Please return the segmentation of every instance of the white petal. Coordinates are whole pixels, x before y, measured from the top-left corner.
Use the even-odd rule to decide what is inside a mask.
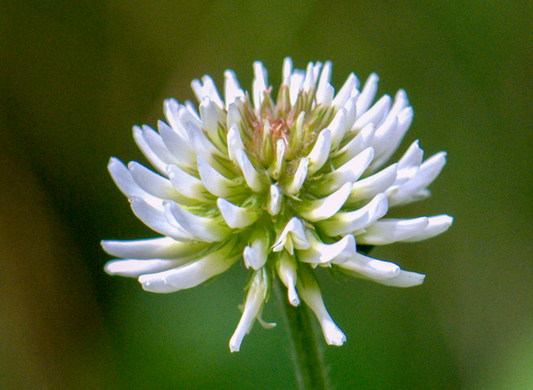
[[[239,351],[243,338],[251,329],[254,322],[260,313],[267,295],[267,286],[266,279],[263,275],[263,271],[256,271],[252,277],[252,282],[249,288],[246,299],[242,316],[229,344],[231,353]]]
[[[368,278],[375,280],[380,280],[389,279],[399,275],[400,273],[400,267],[393,263],[379,260],[357,253],[352,258],[345,262],[336,265],[350,273],[360,274]]]
[[[416,174],[414,175],[395,192],[389,195],[389,201],[391,206],[410,203],[411,201],[417,200],[416,195],[427,187],[440,173],[446,162],[446,152],[440,152],[427,160],[422,164]]]
[[[402,157],[398,162],[398,174],[394,184],[396,186],[402,185],[408,180],[415,175],[419,168],[421,164],[423,159],[424,152],[419,146],[417,139],[408,149]]]
[[[105,266],[105,272],[111,275],[117,275],[127,277],[138,277],[145,274],[149,274],[164,271],[178,267],[182,265],[188,261],[188,259],[167,260],[165,259],[153,259],[149,260],[115,260],[108,262]]]
[[[219,130],[219,128],[221,125],[226,123],[226,119],[225,115],[219,114],[220,109],[217,105],[207,98],[204,98],[200,106],[200,114],[203,126],[202,127],[206,132],[209,139],[219,150],[224,150],[226,147],[225,143],[225,139],[222,139]]]
[[[389,95],[385,95],[377,101],[372,108],[359,117],[353,125],[352,130],[362,129],[368,124],[372,123],[376,126],[378,126],[386,115],[390,108],[391,104],[391,98]]]
[[[261,231],[256,231],[256,233],[252,235],[251,240],[251,245],[245,247],[243,254],[244,262],[247,268],[251,267],[253,269],[257,270],[264,266],[267,260],[270,248],[269,247],[269,242],[267,234]]]
[[[225,271],[231,267],[240,256],[230,256],[232,244],[229,243],[220,249],[209,254],[198,260],[167,271],[156,273],[143,275],[139,277],[139,281],[142,285],[144,290],[159,293],[169,293],[184,289],[192,288]]]
[[[176,165],[169,165],[167,169],[170,180],[174,188],[182,195],[189,198],[205,202],[213,200],[211,196],[202,182],[202,181],[184,171]]]
[[[123,258],[138,259],[174,259],[182,257],[186,257],[200,253],[209,246],[208,244],[195,241],[185,242],[177,241],[169,237],[162,237],[161,238],[125,241],[117,241],[105,240],[101,242],[103,249],[111,255]]]
[[[422,232],[428,226],[429,222],[428,218],[424,217],[411,219],[382,219],[365,228],[366,232],[357,236],[357,241],[360,244],[375,245],[386,245],[395,242],[405,240]]]
[[[156,197],[148,193],[144,190],[134,181],[130,171],[128,169],[119,159],[113,157],[109,160],[108,169],[115,183],[122,193],[129,198],[138,197],[143,199],[153,207],[163,210],[162,203],[162,199]]]
[[[333,153],[335,166],[339,166],[344,164],[348,161],[356,156],[372,145],[372,143],[375,133],[376,129],[373,124],[369,124],[362,129],[354,138],[339,150]]]
[[[191,102],[186,102],[186,104],[179,107],[179,118],[185,129],[186,134],[186,138],[189,139],[189,135],[187,131],[187,127],[189,123],[198,128],[202,128],[202,122],[195,108],[192,104],[187,104]]]
[[[416,286],[422,284],[425,278],[425,275],[418,273],[400,270],[400,274],[392,278],[384,279],[371,279],[375,282],[383,285],[404,288]]]
[[[332,194],[324,198],[315,200],[306,201],[301,207],[298,214],[309,221],[314,222],[329,218],[338,212],[350,195],[352,187],[352,182],[347,182],[342,187]]]
[[[353,90],[357,88],[358,80],[354,73],[351,73],[346,81],[339,91],[336,96],[333,100],[332,105],[339,108],[344,106],[344,105],[352,95]]]
[[[291,75],[290,82],[290,99],[291,105],[295,105],[297,99],[300,92],[302,88],[305,77],[305,72],[298,70],[294,70],[293,74]]]
[[[346,111],[346,116],[345,114],[346,122],[346,131],[350,131],[352,127],[355,122],[357,116],[356,109],[356,98],[352,97],[345,103],[344,108]]]
[[[235,124],[239,125],[242,121],[242,119],[237,102],[240,103],[242,101],[238,100],[234,103],[229,104],[228,112],[226,121],[228,129],[229,128]]]
[[[354,183],[351,194],[347,202],[354,202],[370,198],[379,193],[383,192],[393,184],[397,175],[397,164],[394,164],[389,167],[373,175]]]
[[[199,102],[201,102],[204,97],[207,97],[214,102],[221,108],[225,107],[219,94],[215,84],[213,80],[210,76],[206,75],[202,77],[201,82],[198,80],[193,80],[191,86]]]
[[[315,314],[320,324],[325,339],[327,344],[330,345],[340,346],[346,341],[346,337],[342,331],[336,325],[327,311],[322,298],[319,287],[314,277],[306,267],[302,267],[300,274],[301,278],[298,282],[297,287],[300,296],[303,300]]]
[[[334,263],[340,263],[345,261],[354,256],[356,251],[355,237],[350,234],[345,236],[340,240],[333,244],[326,244],[322,242],[308,229],[306,232],[306,236],[311,245],[310,249],[302,251],[297,251],[298,260],[304,262],[314,264],[323,264],[335,260]]]
[[[296,126],[293,126],[290,136],[290,141],[289,145],[291,149],[295,150],[299,148],[301,143],[302,143],[304,134],[303,133],[303,128],[305,117],[305,111],[301,111],[298,116],[296,122]],[[289,153],[289,159],[292,159],[292,157]]]
[[[303,225],[300,219],[293,217],[287,224],[275,243],[271,249],[275,252],[279,252],[283,250],[286,245],[291,245],[295,248],[304,250],[310,248],[310,244],[307,239],[305,233]],[[292,254],[292,249],[287,251]]]
[[[161,158],[156,153],[151,147],[147,141],[144,136],[143,131],[140,127],[134,125],[133,130],[133,136],[136,143],[139,148],[144,155],[156,169],[156,170],[162,174],[164,174],[166,169],[167,163]]]
[[[170,224],[165,215],[165,212],[154,208],[141,198],[133,197],[131,200],[131,206],[134,213],[140,220],[153,230],[163,235],[168,236],[180,241],[193,239],[193,236],[182,228],[178,226],[174,226]]]
[[[277,271],[280,279],[287,288],[288,290],[288,299],[292,306],[299,306],[300,300],[298,294],[296,290],[297,276],[297,267],[295,258],[284,251],[281,256],[277,264]]]
[[[172,201],[165,201],[165,214],[170,223],[173,217],[175,220],[182,228],[202,241],[209,242],[218,242],[224,240],[231,232],[231,230],[221,225],[221,218],[211,218],[198,216],[182,208],[176,203]]]
[[[241,88],[234,72],[230,70],[226,70],[224,74],[225,78],[225,100],[226,108],[228,109],[230,104],[234,103],[237,98],[241,98],[244,99],[245,95],[243,90]]]
[[[396,130],[398,120],[396,116],[390,116],[377,128],[374,137],[373,142],[373,146],[375,150],[376,156],[378,156],[386,150]]]
[[[167,147],[162,139],[161,135],[151,127],[143,124],[142,129],[142,135],[145,140],[154,153],[165,163],[176,163],[178,160],[172,154]]]
[[[223,159],[227,157],[219,151],[206,136],[201,129],[195,126],[194,126],[190,121],[187,125],[187,131],[193,147],[196,152],[196,154],[206,160],[210,165],[219,169],[225,169],[215,157],[218,157]]]
[[[309,162],[309,158],[305,157],[300,159],[298,167],[293,177],[287,185],[286,184],[285,190],[290,194],[294,195],[298,194],[302,186],[306,179],[307,175]]]
[[[307,67],[303,86],[303,91],[308,92],[313,88],[316,86],[315,70],[314,63],[310,62]]]
[[[324,90],[319,93],[316,94],[317,105],[320,105],[328,107],[332,105],[333,100],[335,92],[335,91],[334,87],[330,84],[328,84],[324,89]]]
[[[290,78],[292,74],[293,65],[292,62],[291,58],[287,57],[284,60],[282,70],[283,85],[285,85],[289,86],[290,84]]]
[[[388,210],[388,206],[387,197],[383,194],[378,194],[365,206],[357,210],[350,212],[340,212],[336,214],[328,220],[318,222],[317,225],[326,234],[332,237],[347,234],[367,227],[385,215]]]
[[[182,107],[183,107],[185,111],[191,115],[191,118],[195,118],[194,119],[197,123],[197,125],[201,127],[201,120],[196,106],[191,101],[187,100]],[[180,109],[180,117],[183,122],[183,117],[181,116],[185,114],[181,108]],[[221,109],[223,108],[222,106]]]
[[[313,194],[320,196],[331,193],[337,190],[346,183],[355,183],[361,176],[363,174],[370,163],[374,155],[374,151],[372,147],[366,149],[336,170],[325,175],[324,176],[313,191]]]
[[[311,176],[320,169],[324,165],[328,158],[331,148],[331,131],[327,129],[323,129],[319,134],[313,148],[308,156],[309,160],[308,170],[307,175]]]
[[[394,103],[392,107],[391,108],[389,115],[391,116],[396,115],[396,116],[406,108],[409,106],[409,103],[406,92],[402,89],[400,89],[396,94],[394,99]]]
[[[225,198],[230,197],[236,193],[238,187],[236,183],[230,180],[225,177],[214,168],[210,165],[200,156],[198,156],[197,161],[198,171],[202,180],[203,184],[209,192],[218,197],[223,197]]]
[[[230,228],[235,229],[240,228],[244,228],[250,225],[256,221],[259,216],[257,212],[237,206],[229,202],[222,198],[217,198],[217,205],[226,223]]]
[[[427,227],[421,232],[410,237],[410,238],[402,240],[402,242],[415,242],[425,240],[431,238],[444,232],[450,227],[453,222],[453,217],[446,215],[439,215],[437,216],[428,217],[429,223]]]
[[[284,139],[278,139],[276,142],[276,156],[274,161],[270,167],[269,170],[270,175],[274,180],[278,180],[283,166],[285,154],[286,146]],[[268,121],[265,122],[268,123]]]
[[[373,172],[380,168],[383,164],[387,162],[397,149],[404,137],[412,121],[414,113],[411,107],[407,107],[401,111],[398,115],[398,123],[395,132],[391,137],[388,142],[387,148],[382,153],[378,158],[374,160],[369,170],[371,172]]]
[[[329,60],[324,65],[319,80],[316,94],[317,100],[317,104],[327,104],[327,105],[331,104],[331,98],[327,99],[329,94],[328,90],[334,91],[330,83],[331,72],[332,64]],[[330,99],[329,103],[325,102]]]
[[[238,163],[235,154],[236,149],[239,148],[244,149],[244,146],[239,129],[237,124],[232,124],[228,132],[227,136],[228,154],[229,158],[237,167]]]
[[[237,160],[238,164],[242,171],[246,182],[248,186],[255,192],[261,192],[267,188],[267,185],[262,181],[259,173],[250,161],[245,151],[241,148],[237,148],[235,151],[235,156]]]
[[[281,206],[282,195],[281,194],[278,186],[274,184],[270,186],[270,196],[267,207],[268,212],[273,216],[278,214],[280,210]]]
[[[337,113],[332,121],[328,126],[328,128],[331,132],[331,139],[332,149],[336,149],[343,138],[345,134],[347,129],[346,116],[347,112],[345,108],[341,108]]]
[[[374,147],[368,147],[356,156],[341,166],[337,168],[334,172],[350,172],[353,178],[352,181],[355,181],[365,172],[366,168],[372,160],[374,156]]]
[[[357,109],[357,114],[360,118],[368,109],[371,105],[376,95],[378,86],[379,77],[374,73],[372,73],[367,80],[358,98],[356,107]]]
[[[184,124],[181,122],[179,114],[179,103],[175,99],[171,98],[164,101],[164,109],[165,115],[170,125],[175,132],[179,134],[182,138],[187,139],[188,138]]]
[[[180,198],[179,194],[173,186],[170,180],[157,174],[138,163],[134,162],[129,162],[128,167],[134,181],[143,189],[157,198],[179,200]]]
[[[194,168],[196,160],[196,153],[187,138],[183,137],[172,128],[162,121],[158,121],[158,129],[165,145],[173,156],[183,167]]]
[[[254,71],[253,90],[253,100],[255,109],[258,110],[260,109],[262,102],[264,98],[264,92],[267,90],[268,86],[267,76],[267,72],[265,68],[261,62],[257,61],[253,64]]]

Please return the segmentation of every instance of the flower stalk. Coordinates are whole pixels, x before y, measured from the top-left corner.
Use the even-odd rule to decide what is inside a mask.
[[[277,278],[274,283],[277,297],[279,301],[284,317],[287,328],[292,350],[291,356],[293,361],[296,377],[300,390],[326,390],[330,389],[330,384],[328,376],[328,371],[325,365],[324,360],[323,351],[319,343],[317,330],[313,323],[309,310],[306,305],[300,305],[296,307],[292,306],[286,298],[287,294],[287,290]]]

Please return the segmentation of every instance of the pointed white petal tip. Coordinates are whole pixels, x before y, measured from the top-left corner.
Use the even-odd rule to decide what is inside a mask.
[[[300,159],[298,167],[292,179],[289,183],[285,188],[286,191],[291,194],[294,195],[298,194],[300,190],[306,179],[308,172],[309,161],[310,161],[308,157],[304,157]]]
[[[227,244],[216,251],[210,253],[199,259],[165,271],[141,275],[138,279],[144,290],[157,293],[168,293],[195,287],[200,284],[225,271],[231,267],[239,257],[237,256],[230,257],[232,246]]]
[[[187,241],[183,242],[177,241],[169,237],[159,237],[161,238],[125,241],[103,240],[101,244],[104,250],[111,255],[116,257],[142,260],[157,259],[174,259],[186,257],[199,253],[208,246],[206,244],[195,241]]]
[[[292,254],[294,248],[304,250],[310,248],[310,244],[306,237],[303,224],[299,218],[293,217],[287,224],[276,242],[272,247],[272,251],[279,252],[283,250],[284,248],[288,250],[288,252]]]
[[[266,277],[262,270],[254,272],[252,279],[246,298],[242,315],[238,325],[229,343],[231,353],[239,351],[243,338],[251,329],[255,321],[260,315],[263,307],[267,289]]]
[[[240,228],[244,228],[252,224],[256,221],[259,216],[260,215],[252,211],[235,205],[229,202],[222,198],[218,198],[216,203],[226,223],[230,228],[235,229]]]
[[[183,261],[177,260],[165,260],[161,259],[143,260],[132,260],[129,259],[125,260],[115,260],[108,262],[105,266],[104,271],[110,275],[117,275],[127,277],[138,277],[142,275],[165,271],[169,269],[177,267],[183,264]]]
[[[198,170],[203,186],[212,194],[219,197],[228,197],[235,193],[236,190],[235,185],[232,180],[226,178],[208,163],[205,159],[198,155],[197,160],[197,164]]]
[[[321,325],[326,342],[328,345],[339,346],[343,345],[346,340],[346,336],[338,326],[332,321],[326,319],[322,321]]]
[[[352,233],[365,228],[384,216],[388,210],[388,201],[386,196],[382,193],[377,195],[365,206],[357,210],[349,212],[340,212],[336,214],[331,218],[327,220],[318,222],[318,226],[330,237]]]
[[[329,218],[336,214],[342,207],[350,195],[352,188],[352,182],[346,183],[334,193],[324,198],[307,202],[308,207],[301,211],[300,215],[304,218],[312,222],[315,222]]]
[[[295,307],[299,306],[300,302],[300,299],[294,286],[290,286],[288,289],[288,299],[290,304]]]
[[[436,236],[447,231],[453,222],[453,217],[446,215],[439,215],[437,216],[427,217],[429,223],[423,231],[409,238],[401,241],[404,242],[415,242],[425,240]]]
[[[260,192],[264,190],[266,186],[261,180],[259,173],[251,162],[246,153],[242,148],[236,148],[235,152],[235,156],[238,164],[240,168],[243,173],[245,180],[248,186],[252,191],[256,192]]]
[[[401,274],[401,270],[399,266],[393,263],[376,259],[357,253],[352,258],[345,262],[337,264],[337,266],[346,271],[353,276],[358,276],[370,279],[380,283],[383,281],[396,277]]]
[[[414,287],[423,284],[426,275],[414,272],[406,271],[401,270],[397,276],[387,279],[380,280],[368,278],[377,283],[388,286],[401,288],[405,288]]]
[[[274,215],[273,216],[278,214],[281,208],[281,198],[282,196],[278,187],[278,186],[273,184],[270,188],[270,198],[267,205],[267,209],[269,213],[269,214]]]
[[[288,299],[292,306],[298,306],[300,302],[300,299],[296,290],[297,276],[297,269],[296,260],[294,256],[289,256],[285,251],[280,258],[277,264],[277,271],[279,276],[281,280],[288,290]]]
[[[239,352],[240,350],[240,346],[242,341],[240,342],[236,342],[238,341],[234,340],[235,335],[230,341],[229,345],[231,354],[232,353],[235,352]]]
[[[220,224],[222,218],[209,218],[196,215],[182,208],[176,203],[172,201],[165,201],[165,215],[169,222],[173,222],[200,240],[207,242],[219,242],[226,238],[231,232],[231,230]]]
[[[309,160],[308,172],[306,173],[310,176],[319,170],[324,165],[328,158],[330,153],[331,147],[331,131],[327,129],[323,129],[319,134],[314,146],[312,150],[308,156]]]
[[[298,252],[298,259],[301,261],[317,265],[321,265],[329,263],[332,261],[335,263],[342,263],[348,260],[354,256],[356,252],[356,245],[354,236],[350,234],[346,235],[340,240],[332,244],[325,244],[318,240],[310,230],[306,230],[306,235],[312,247],[308,250]]]
[[[421,218],[407,219],[392,219],[384,218],[367,227],[365,233],[358,235],[357,240],[359,244],[376,245],[385,245],[400,241],[407,240],[413,237],[418,236],[423,233],[429,224],[429,220],[426,216]]]

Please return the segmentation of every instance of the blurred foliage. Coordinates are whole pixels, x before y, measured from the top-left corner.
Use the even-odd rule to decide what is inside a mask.
[[[227,343],[239,319],[246,273],[241,264],[205,286],[169,295],[145,294],[136,281],[108,277],[101,269],[109,257],[99,247],[99,240],[154,236],[135,217],[105,171],[109,156],[146,163],[131,138],[131,125],[146,123],[153,126],[162,115],[163,98],[193,99],[189,81],[209,73],[221,87],[225,68],[235,69],[244,88],[251,85],[253,60],[262,60],[270,71],[270,84],[279,85],[283,57],[291,56],[296,66],[303,69],[308,61],[334,61],[332,82],[338,89],[352,70],[363,80],[373,71],[381,76],[380,94],[405,88],[415,110],[415,120],[400,151],[418,138],[429,156],[441,150],[448,151],[449,163],[432,188],[434,197],[401,211],[406,216],[447,213],[456,217],[454,226],[446,234],[424,243],[377,248],[373,255],[397,262],[404,268],[429,274],[423,287],[398,290],[350,279],[333,280],[326,272],[321,280],[328,309],[349,338],[342,348],[327,347],[325,351],[337,389],[528,389],[532,388],[533,327],[532,168],[533,138],[532,2],[489,1],[278,1],[6,0],[0,4],[0,162],[0,295],[0,387],[7,389],[293,389],[295,385],[283,326],[267,331],[256,325],[237,354],[230,354]],[[265,319],[280,322],[275,298],[266,308]]]

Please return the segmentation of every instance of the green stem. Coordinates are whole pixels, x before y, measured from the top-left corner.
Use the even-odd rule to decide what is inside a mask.
[[[300,390],[326,390],[330,389],[330,385],[325,368],[323,356],[318,340],[318,336],[311,317],[310,312],[306,305],[302,303],[297,307],[290,306],[287,296],[287,290],[280,280],[276,277],[274,284],[282,309],[288,329],[293,351],[292,358],[294,365],[296,375]]]

